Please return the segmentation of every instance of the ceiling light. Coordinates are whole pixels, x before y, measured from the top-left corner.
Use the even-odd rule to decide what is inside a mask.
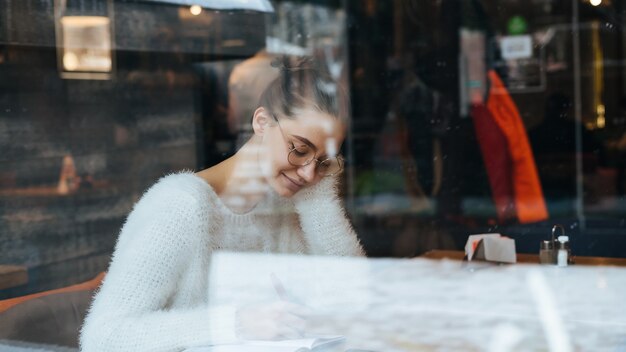
[[[199,15],[202,11],[202,10],[201,6],[197,5],[192,5],[190,8],[190,10],[191,14],[195,16]]]

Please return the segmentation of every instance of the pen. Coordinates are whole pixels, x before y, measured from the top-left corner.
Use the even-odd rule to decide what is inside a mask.
[[[271,272],[270,277],[275,291],[280,299],[286,302],[288,302],[299,306],[297,310],[294,314],[309,319],[315,316],[318,316],[319,314],[314,313],[313,309],[307,304],[305,304],[301,299],[296,299],[291,295],[287,291],[284,286],[275,273]]]
[[[269,275],[275,290],[280,299],[287,301],[292,301],[287,293],[286,289],[276,275],[273,272]]]

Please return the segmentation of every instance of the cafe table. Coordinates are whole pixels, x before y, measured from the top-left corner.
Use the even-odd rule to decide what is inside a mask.
[[[522,262],[514,265],[499,265],[459,260],[458,253],[439,253],[411,259],[368,258],[217,252],[210,262],[207,293],[210,305],[239,307],[252,304],[266,304],[286,299],[309,308],[307,333],[311,335],[342,335],[347,339],[333,351],[359,350],[384,352],[405,351],[626,351],[626,268],[614,265],[576,265],[561,267]],[[0,350],[15,352],[50,351],[73,351],[57,347],[29,346],[0,341]]]
[[[14,287],[22,285],[28,283],[28,274],[26,266],[16,265],[0,265],[0,290]]]
[[[309,333],[318,334],[344,335],[347,341],[339,350],[357,349],[375,351],[626,351],[626,268],[617,266],[598,266],[576,265],[562,267],[523,263],[512,265],[498,265],[449,259],[416,258],[412,259],[376,259],[230,253],[217,253],[212,260],[209,281],[209,300],[214,305],[242,305],[275,301],[278,297],[272,277],[277,278],[291,299],[312,309],[308,327]]]

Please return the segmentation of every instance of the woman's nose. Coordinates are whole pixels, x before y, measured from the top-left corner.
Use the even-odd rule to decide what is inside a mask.
[[[297,174],[308,183],[312,182],[315,179],[316,175],[317,162],[314,159],[312,162],[304,166],[299,167],[297,171]]]

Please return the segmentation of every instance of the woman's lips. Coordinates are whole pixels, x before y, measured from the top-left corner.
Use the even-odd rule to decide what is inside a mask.
[[[283,176],[288,180],[287,185],[288,188],[294,192],[296,192],[301,188],[304,186],[302,185],[286,175],[287,174],[282,173]]]

